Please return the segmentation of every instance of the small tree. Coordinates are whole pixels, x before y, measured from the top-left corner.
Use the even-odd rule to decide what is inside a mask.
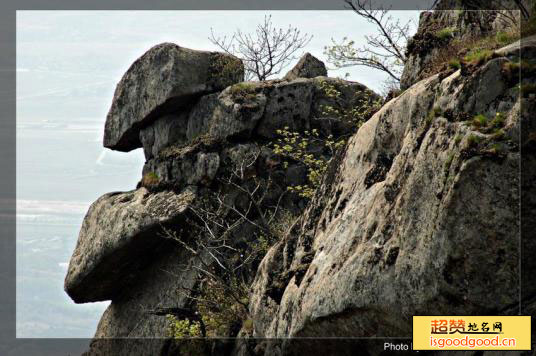
[[[231,37],[226,36],[220,37],[216,37],[212,28],[209,40],[225,52],[241,59],[244,63],[246,74],[246,80],[252,80],[256,79],[260,81],[265,80],[272,76],[280,73],[282,69],[286,67],[289,62],[295,59],[294,54],[299,50],[303,48],[310,42],[312,35],[302,34],[297,28],[290,26],[286,29],[274,27],[271,20],[271,16],[265,16],[264,22],[258,25],[254,33],[244,33],[240,29],[236,30]]]
[[[196,271],[198,276],[194,288],[181,287],[179,291],[189,302],[182,308],[164,308],[152,313],[159,315],[168,315],[169,335],[175,338],[194,337],[224,337],[235,336],[243,325],[249,318],[248,304],[249,289],[254,277],[254,272],[271,245],[289,230],[296,217],[282,207],[281,202],[286,191],[273,180],[271,171],[264,177],[252,175],[252,170],[259,161],[262,149],[259,147],[247,153],[241,160],[234,162],[228,172],[222,172],[222,176],[218,180],[220,187],[219,191],[211,193],[188,208],[191,218],[188,222],[189,230],[187,234],[164,228],[163,236],[175,241],[191,253],[194,258],[181,266],[184,271]],[[277,198],[272,194],[279,191]],[[192,234],[196,238],[188,239]]]
[[[369,67],[380,70],[388,74],[391,82],[399,83],[401,74],[404,66],[407,60],[406,55],[406,45],[409,39],[410,30],[413,25],[412,21],[402,23],[388,14],[388,10],[379,8],[375,9],[371,0],[345,0],[346,6],[360,16],[376,26],[376,34],[372,35],[365,35],[366,44],[358,48],[355,47],[355,42],[345,37],[342,41],[338,42],[332,40],[334,45],[325,47],[325,53],[328,57],[328,61],[339,68],[359,65]]]

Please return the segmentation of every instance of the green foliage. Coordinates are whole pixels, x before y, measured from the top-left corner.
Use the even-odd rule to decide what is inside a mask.
[[[506,120],[506,118],[504,114],[498,111],[492,119],[487,118],[485,115],[481,114],[477,115],[473,118],[471,122],[473,129],[477,130],[483,133],[488,133],[486,134],[492,133],[504,127]]]
[[[474,128],[481,128],[486,127],[488,123],[488,119],[485,115],[481,114],[479,114],[475,116],[472,121],[472,124]]]
[[[474,147],[478,146],[478,144],[482,141],[482,137],[472,134],[470,134],[467,141],[469,147]]]
[[[478,65],[480,65],[490,60],[493,56],[494,51],[489,49],[483,48],[476,48],[472,50],[464,57],[465,62],[469,62]]]
[[[511,77],[514,75],[522,74],[525,77],[536,75],[536,64],[530,62],[526,60],[519,61],[510,61],[503,64],[503,70]]]
[[[250,82],[243,82],[235,84],[229,89],[231,95],[235,100],[237,99],[252,100],[256,98],[255,88],[256,88],[255,84]]]
[[[497,31],[495,38],[497,42],[501,45],[507,45],[514,42],[519,39],[519,34],[517,33],[511,32],[499,31],[498,33]]]
[[[435,35],[438,39],[443,40],[453,37],[456,30],[454,27],[446,27],[436,32]]]
[[[196,310],[202,321],[194,321],[186,319],[179,319],[171,315],[167,315],[168,327],[168,336],[177,339],[203,337],[202,332],[202,325],[204,325],[206,333],[206,337],[212,338],[223,337],[229,337],[231,329],[237,329],[242,325],[243,321],[249,319],[247,307],[249,301],[248,297],[249,287],[244,283],[239,281],[238,277],[232,276],[225,284],[217,282],[214,278],[205,278],[201,281],[198,295],[194,298]]]
[[[199,322],[192,322],[186,319],[179,319],[172,315],[167,315],[166,317],[168,324],[168,336],[174,338],[179,339],[196,337],[200,337],[202,336],[200,324]]]
[[[461,68],[461,64],[459,60],[457,59],[451,59],[448,63],[449,68],[457,70]]]
[[[440,107],[436,106],[431,110],[429,111],[426,119],[426,123],[427,125],[431,124],[434,118],[439,117],[442,115],[442,111]]]
[[[243,324],[243,328],[246,332],[251,333],[253,330],[253,320],[251,319],[246,319]]]
[[[307,168],[307,183],[302,185],[288,186],[287,190],[295,193],[304,198],[311,198],[317,188],[321,183],[328,166],[329,159],[335,152],[346,144],[346,140],[342,138],[335,139],[332,135],[322,136],[316,128],[302,133],[290,131],[289,126],[275,131],[280,137],[272,146],[273,152],[284,159],[283,164],[284,168],[288,167],[289,161],[300,162]],[[379,100],[372,101],[373,92],[365,90],[350,109],[345,109],[331,105],[321,105],[322,116],[337,118],[351,124],[356,131],[380,106]],[[335,102],[340,98],[342,94],[333,83],[324,80],[320,82],[320,87],[328,98]]]
[[[316,188],[320,185],[324,174],[328,165],[328,159],[321,154],[314,154],[309,151],[312,144],[320,145],[323,150],[327,149],[333,154],[337,149],[343,146],[347,142],[343,139],[335,140],[331,134],[325,139],[321,138],[317,128],[310,131],[306,131],[302,134],[295,132],[291,132],[287,126],[282,130],[275,131],[281,136],[273,146],[273,152],[285,159],[284,166],[288,166],[288,160],[290,160],[303,163],[307,169],[307,175],[308,183],[304,185],[290,186],[286,188],[290,191],[297,193],[300,197],[308,198],[312,197]]]
[[[490,127],[493,128],[498,129],[504,127],[506,120],[506,118],[504,114],[500,112],[497,112],[495,116],[491,121],[490,123]]]
[[[240,326],[244,320],[248,320],[248,312],[247,308],[249,301],[248,293],[250,287],[234,276],[231,276],[226,285],[219,283],[212,279],[208,278],[203,282],[200,295],[197,299],[197,308],[206,327],[207,337],[224,337],[229,336],[230,329],[234,326]]]
[[[489,147],[488,152],[494,155],[500,155],[504,153],[504,149],[502,145],[498,143],[494,143]]]
[[[380,100],[372,101],[373,92],[366,90],[359,94],[363,96],[358,98],[352,108],[346,109],[338,108],[333,105],[321,105],[322,116],[338,118],[352,124],[356,129],[360,127],[374,112],[378,110],[381,105]],[[320,83],[320,87],[328,98],[335,102],[341,97],[341,93],[334,84],[323,79]]]
[[[505,134],[504,130],[500,129],[496,129],[493,133],[491,139],[497,141],[503,140],[506,138],[506,134]]]
[[[152,187],[158,185],[160,181],[160,179],[157,174],[153,172],[149,172],[143,176],[141,183],[142,186],[147,187]]]
[[[463,136],[459,134],[457,135],[456,135],[454,140],[457,145],[462,141],[463,137]]]

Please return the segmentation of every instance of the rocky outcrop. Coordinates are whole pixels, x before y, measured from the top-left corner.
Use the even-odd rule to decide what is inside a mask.
[[[299,78],[291,81],[244,82],[228,87],[220,93],[203,96],[185,112],[175,116],[165,116],[157,119],[153,125],[149,126],[140,133],[146,159],[158,158],[158,153],[167,147],[179,144],[185,145],[199,137],[210,137],[214,139],[235,141],[239,140],[272,139],[277,136],[276,130],[286,127],[292,131],[301,131],[317,129],[326,134],[333,133],[338,136],[349,133],[351,128],[347,121],[338,117],[334,111],[326,112],[326,106],[343,113],[353,108],[372,103],[378,96],[359,83],[324,77],[317,77],[312,79]],[[340,93],[336,98],[328,93],[330,88]]]
[[[162,243],[162,232],[165,227],[184,224],[183,215],[195,196],[195,192],[189,189],[185,190],[180,194],[165,192],[150,194],[147,189],[141,188],[132,192],[106,194],[92,204],[83,222],[76,247],[71,258],[65,282],[65,291],[77,303],[95,302],[113,299],[120,294],[135,276],[136,272],[151,261],[152,254]]]
[[[105,127],[105,146],[118,150],[128,150],[143,146],[146,160],[136,191],[106,194],[93,204],[85,217],[65,282],[65,290],[76,303],[112,300],[101,319],[88,355],[111,354],[165,354],[169,348],[169,323],[163,310],[191,310],[196,303],[186,295],[198,288],[203,270],[210,270],[222,253],[209,246],[211,235],[230,221],[234,221],[223,244],[237,265],[241,264],[241,251],[259,244],[258,238],[269,228],[265,212],[273,211],[270,221],[300,214],[306,206],[307,199],[297,194],[289,194],[286,187],[307,184],[307,167],[298,159],[284,161],[274,153],[272,143],[281,137],[276,131],[296,132],[315,131],[315,140],[335,140],[352,135],[356,129],[355,122],[341,114],[353,110],[367,111],[379,97],[361,84],[317,75],[312,78],[233,83],[241,76],[241,66],[229,76],[208,70],[222,59],[235,60],[219,54],[186,50],[170,43],[155,47],[135,62],[120,82]],[[333,152],[312,141],[309,153],[327,160]],[[241,269],[241,277],[250,284],[261,258],[255,257],[249,269]],[[109,342],[109,338],[163,338],[146,343],[126,342]],[[300,75],[326,74],[303,69]],[[206,77],[201,74],[205,69],[212,76]],[[308,67],[309,58],[302,65]]]
[[[381,108],[357,130],[353,114],[367,112],[378,96],[361,84],[318,75],[322,66],[309,57],[302,60],[288,79],[237,83],[224,73],[208,91],[206,79],[200,80],[202,88],[169,100],[168,94],[142,96],[135,115],[130,116],[132,101],[114,100],[116,116],[105,124],[111,148],[122,150],[143,147],[146,157],[139,186],[132,192],[106,194],[94,203],[86,215],[66,278],[65,289],[76,302],[112,300],[102,317],[87,355],[159,355],[188,353],[184,343],[169,340],[167,314],[195,320],[204,275],[216,273],[219,261],[231,256],[227,271],[240,270],[239,276],[225,274],[224,286],[234,287],[238,278],[251,292],[236,296],[233,304],[218,305],[220,315],[231,315],[239,303],[246,309],[242,319],[222,329],[218,335],[247,337],[224,350],[211,341],[202,354],[273,355],[334,352],[326,341],[304,351],[304,344],[291,337],[411,336],[411,315],[475,315],[518,314],[519,301],[519,257],[524,265],[522,297],[523,311],[536,311],[536,288],[529,282],[536,269],[533,259],[534,239],[518,240],[519,233],[532,233],[534,223],[519,224],[535,205],[533,196],[521,197],[520,188],[532,193],[536,136],[521,129],[534,126],[527,114],[535,110],[534,63],[519,60],[536,52],[534,37],[498,50],[480,62],[447,69],[421,80],[422,68],[407,82],[409,88]],[[275,154],[274,143],[281,138],[281,131],[319,134],[311,137],[306,155],[289,159]],[[304,162],[313,158],[331,161],[322,182],[311,200],[287,189],[309,183],[310,172]],[[130,93],[143,93],[160,75],[164,59],[138,60],[149,67]],[[348,144],[338,151],[317,142],[349,138]],[[375,355],[384,350],[358,340],[361,353]],[[454,14],[428,14],[451,26]],[[274,224],[279,229],[276,239],[266,240]],[[476,20],[461,14],[460,27]],[[188,73],[189,67],[177,66],[173,72]],[[211,234],[226,252],[211,244]],[[263,252],[255,257],[244,257],[253,250]]]
[[[293,80],[299,78],[313,78],[319,76],[327,76],[327,70],[323,62],[314,57],[309,53],[305,53],[300,59],[296,65],[287,73],[283,79],[288,80]]]
[[[172,113],[191,104],[196,98],[209,93],[219,91],[232,84],[242,81],[244,73],[243,64],[239,59],[222,53],[197,51],[181,47],[171,43],[163,43],[152,48],[132,64],[117,86],[112,104],[105,123],[104,140],[105,147],[120,151],[129,151],[141,146],[139,132],[156,118]]]
[[[517,82],[508,71],[509,59],[498,56],[469,73],[455,72],[441,73],[419,82],[388,103],[358,130],[343,154],[336,159],[321,188],[293,231],[269,251],[259,268],[250,302],[255,336],[267,338],[345,336],[411,336],[411,315],[476,315],[517,314],[515,307],[519,301],[519,232],[520,107],[530,103],[518,97]],[[264,354],[299,354],[290,338],[280,345],[267,347]],[[480,113],[480,122],[470,120]],[[368,349],[370,355],[381,351]],[[489,299],[490,290],[496,298]],[[534,82],[536,77],[525,78]]]
[[[426,11],[421,13],[417,33],[408,41],[406,55],[407,59],[400,81],[401,89],[406,89],[415,83],[429,76],[438,72],[436,67],[450,57],[463,56],[463,51],[474,46],[478,46],[478,41],[485,37],[494,36],[499,32],[506,30],[516,32],[516,30],[509,29],[516,20],[520,21],[519,12],[515,11],[510,12],[488,9],[489,6],[494,6],[486,2],[473,1],[459,5],[456,1],[448,0],[443,0],[438,2],[434,11]],[[502,8],[517,8],[513,1],[505,1]],[[444,51],[449,48],[461,52],[448,53]],[[474,11],[464,11],[464,9],[475,10],[480,8],[486,10]],[[454,42],[458,42],[458,46],[449,46]],[[447,31],[441,36],[441,30]],[[532,8],[526,4],[527,9]],[[448,10],[458,8],[460,10]]]

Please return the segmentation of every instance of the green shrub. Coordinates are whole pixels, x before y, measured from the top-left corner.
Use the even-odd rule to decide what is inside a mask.
[[[443,40],[447,39],[448,38],[452,38],[456,29],[453,27],[446,27],[436,32],[435,35],[438,39]]]
[[[473,118],[472,123],[473,127],[478,128],[484,128],[487,126],[488,122],[488,120],[486,116],[482,114],[478,114]]]
[[[429,111],[426,119],[426,123],[429,124],[433,121],[434,118],[439,117],[442,115],[442,111],[440,107],[436,106],[430,111]]]
[[[158,184],[160,181],[160,179],[157,174],[153,172],[149,172],[143,176],[141,183],[142,186],[147,187],[152,187],[158,185]]]
[[[462,141],[463,137],[463,136],[459,134],[457,135],[456,135],[454,140],[456,144],[458,144]]]
[[[494,143],[489,147],[488,152],[492,154],[493,155],[500,155],[504,153],[504,148],[501,144],[497,143]]]
[[[467,141],[469,147],[474,147],[478,145],[481,141],[483,139],[479,136],[473,135],[475,134],[470,134]]]
[[[329,150],[332,154],[347,142],[343,139],[335,140],[331,134],[326,138],[321,138],[317,128],[310,131],[306,131],[302,134],[297,132],[290,132],[288,126],[281,130],[276,130],[277,134],[281,136],[273,146],[273,152],[284,159],[303,163],[307,169],[307,184],[287,187],[287,190],[295,193],[304,198],[312,198],[316,189],[321,183],[323,176],[327,169],[328,165],[328,159],[321,154],[314,154],[310,152],[310,145],[314,143],[321,146],[323,150]],[[288,161],[285,161],[283,165],[288,166]]]
[[[186,319],[179,319],[172,315],[167,315],[168,329],[168,336],[174,338],[179,339],[195,337],[200,337],[202,336],[200,324],[199,322],[192,322]]]
[[[499,112],[497,112],[495,116],[491,121],[490,123],[490,127],[498,129],[504,127],[504,126],[506,119],[505,115],[503,113]]]
[[[502,45],[506,45],[514,42],[519,39],[519,35],[516,33],[500,31],[496,34],[495,38],[498,43]]]
[[[485,62],[486,62],[492,58],[494,52],[489,49],[477,48],[472,50],[464,57],[464,61],[479,65],[484,63]]]
[[[457,59],[453,59],[448,62],[448,64],[449,68],[458,70],[459,69],[461,68],[461,64],[459,60]]]
[[[493,133],[491,137],[492,140],[499,141],[503,140],[506,136],[504,130],[500,129],[496,129]]]

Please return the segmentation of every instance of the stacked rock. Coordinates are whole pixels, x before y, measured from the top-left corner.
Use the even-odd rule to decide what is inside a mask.
[[[178,288],[194,288],[198,274],[182,267],[195,260],[193,254],[168,236],[169,230],[186,238],[196,238],[188,221],[191,207],[222,187],[221,177],[232,165],[245,160],[253,152],[260,152],[252,168],[252,176],[264,177],[268,171],[273,172],[272,196],[281,196],[288,185],[304,184],[308,173],[301,162],[293,162],[284,167],[275,160],[268,143],[277,137],[277,130],[284,129],[299,132],[315,129],[326,137],[348,136],[356,128],[344,119],[325,112],[326,105],[342,112],[368,104],[378,97],[362,84],[327,77],[322,63],[308,53],[284,79],[259,82],[243,82],[244,68],[241,60],[227,54],[190,50],[168,42],[151,48],[130,67],[117,86],[105,124],[104,146],[113,150],[126,151],[143,148],[146,160],[137,190],[106,194],[93,203],[84,220],[65,280],[65,290],[76,303],[112,300],[99,325],[95,338],[146,337],[166,337],[166,318],[146,312],[159,308],[184,306],[188,301],[176,293]],[[305,206],[303,198],[288,195],[280,202],[283,208],[299,214]],[[164,341],[139,345],[142,354],[160,354]],[[335,88],[339,94],[335,96],[326,92],[326,86]],[[228,190],[226,194],[233,197],[239,195]],[[274,204],[269,195],[265,204]],[[118,351],[112,347],[108,352]]]

